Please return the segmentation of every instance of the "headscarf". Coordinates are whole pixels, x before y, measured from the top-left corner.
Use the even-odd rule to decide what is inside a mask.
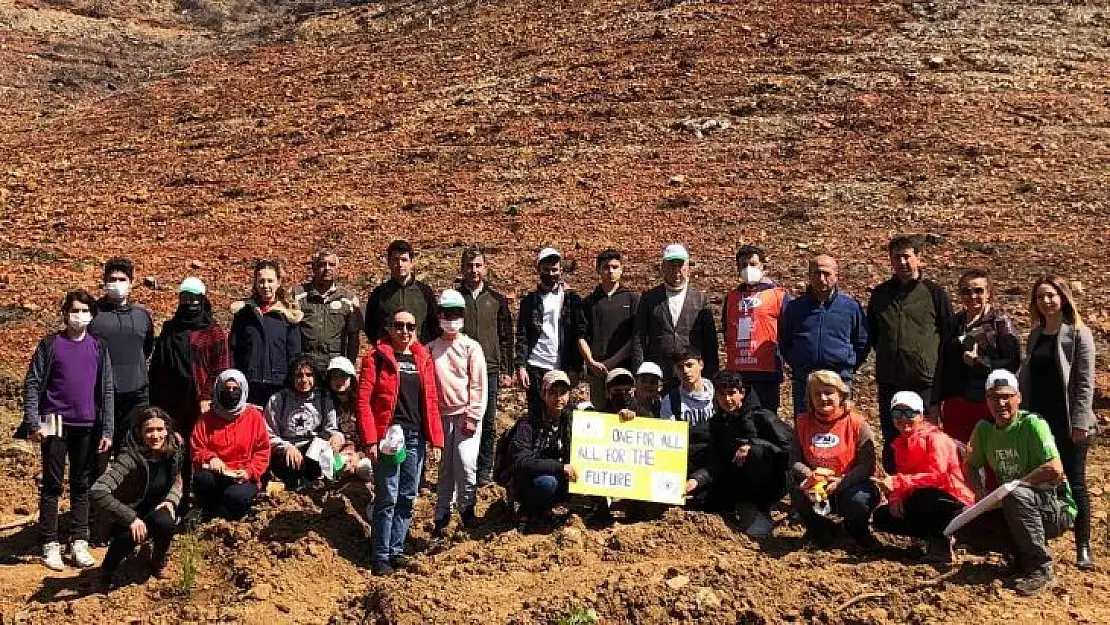
[[[235,420],[245,409],[247,404],[248,384],[245,375],[237,369],[229,369],[219,374],[214,384],[211,409],[216,414],[228,420]],[[226,406],[221,403],[221,391],[224,385],[229,380],[234,380],[240,385],[241,395],[238,403],[233,406]]]

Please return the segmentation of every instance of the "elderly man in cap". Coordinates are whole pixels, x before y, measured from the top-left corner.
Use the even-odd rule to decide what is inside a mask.
[[[711,377],[719,368],[718,341],[717,332],[708,294],[689,285],[690,264],[688,251],[680,244],[670,244],[664,249],[661,266],[663,283],[643,294],[636,315],[633,344],[633,359],[635,368],[646,362],[654,362],[664,374],[665,387],[670,390],[679,384],[671,362],[675,356],[693,349],[701,354],[704,364],[704,376]]]
[[[358,359],[363,320],[358,298],[337,283],[339,268],[339,257],[329,250],[320,250],[314,256],[311,263],[312,279],[293,288],[293,298],[304,315],[300,325],[302,353],[310,358],[318,374],[325,372],[332,358],[341,355],[353,363]]]
[[[562,256],[556,249],[548,247],[541,250],[536,259],[538,282],[536,289],[526,294],[520,301],[516,332],[515,361],[517,382],[526,390],[530,415],[536,413],[543,405],[540,382],[549,371],[559,370],[574,376],[581,369],[582,359],[578,346],[577,323],[582,300],[562,279]]]
[[[1015,591],[1024,596],[1035,595],[1055,583],[1048,540],[1060,535],[1072,526],[1077,512],[1051,430],[1041,416],[1019,409],[1021,397],[1016,376],[1004,368],[989,373],[986,383],[986,395],[993,422],[979,421],[972,435],[965,470],[979,500],[988,493],[980,470],[987,466],[1000,484],[1016,483],[1012,491],[1002,499],[1001,506],[978,517],[958,532],[960,540],[975,549],[1002,552],[1012,556],[1014,566],[1021,576],[1014,583]]]

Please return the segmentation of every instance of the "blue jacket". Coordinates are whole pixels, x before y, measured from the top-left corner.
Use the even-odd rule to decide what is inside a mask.
[[[815,370],[824,369],[835,371],[845,378],[851,377],[866,359],[870,348],[869,343],[866,317],[863,307],[855,299],[836,289],[830,302],[819,302],[809,289],[805,294],[789,302],[785,307],[779,321],[779,347],[785,361],[792,369],[792,375],[796,380]]]

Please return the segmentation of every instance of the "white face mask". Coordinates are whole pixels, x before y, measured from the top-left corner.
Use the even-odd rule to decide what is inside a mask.
[[[464,324],[464,319],[440,319],[440,328],[447,334],[452,335],[460,332]]]
[[[91,312],[83,312],[69,313],[67,316],[67,323],[69,327],[76,331],[83,331],[90,324],[92,317]]]
[[[118,281],[107,283],[105,287],[108,297],[117,301],[121,301],[127,298],[129,294],[131,286],[130,282],[126,281]]]
[[[763,275],[762,271],[757,267],[749,265],[744,267],[741,273],[741,277],[744,283],[751,285],[757,283],[762,279]]]

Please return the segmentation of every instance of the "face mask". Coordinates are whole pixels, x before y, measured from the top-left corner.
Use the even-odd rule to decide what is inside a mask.
[[[67,322],[68,326],[76,331],[83,331],[90,324],[92,317],[91,312],[79,312],[75,313],[69,313],[67,316]]]
[[[741,273],[741,277],[744,283],[751,285],[757,283],[762,279],[763,275],[762,271],[757,267],[749,265],[744,267]]]
[[[448,334],[457,334],[463,327],[464,323],[464,319],[441,319],[439,323],[441,329]]]
[[[629,408],[632,402],[632,398],[631,394],[621,393],[609,397],[610,407],[615,410],[619,410]]]
[[[180,305],[180,309],[181,309],[185,316],[192,317],[199,315],[202,309],[202,305],[199,303],[195,303],[193,304],[184,304]]]
[[[242,397],[242,389],[236,388],[238,389],[222,389],[219,394],[220,404],[227,409],[232,409],[237,407]]]
[[[109,298],[118,301],[125,299],[129,294],[131,286],[129,282],[125,281],[118,281],[107,283],[105,287]]]
[[[548,288],[552,288],[557,285],[559,280],[559,276],[552,275],[548,274],[540,274],[540,282],[543,286]]]

